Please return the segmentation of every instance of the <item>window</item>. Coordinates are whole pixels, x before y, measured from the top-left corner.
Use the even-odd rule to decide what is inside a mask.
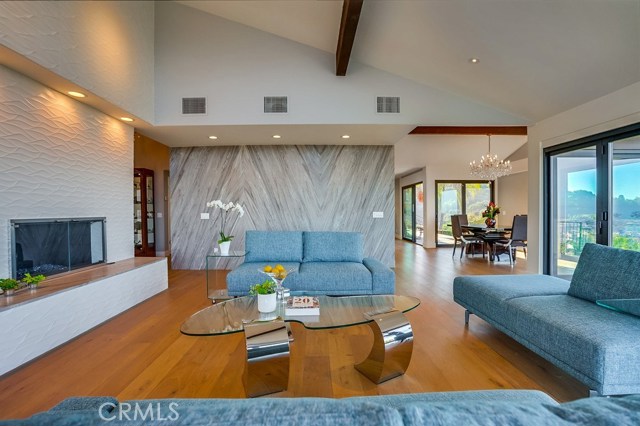
[[[436,181],[436,246],[453,244],[451,224],[451,215],[460,214],[467,214],[468,218],[469,224],[481,224],[485,221],[482,217],[482,212],[486,207],[488,203],[494,199],[493,182],[479,181]]]
[[[632,250],[640,251],[640,186],[637,181],[640,174],[640,124],[638,124],[547,149],[545,153],[545,236],[544,245],[545,273],[565,278],[572,276],[585,243],[597,243]]]

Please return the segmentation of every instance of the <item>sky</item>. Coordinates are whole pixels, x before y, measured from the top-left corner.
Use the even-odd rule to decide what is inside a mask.
[[[616,198],[621,194],[627,199],[634,199],[640,196],[640,162],[635,162],[622,165],[615,165],[613,171],[613,197]],[[568,173],[568,191],[585,190],[596,194],[596,174],[594,169]]]

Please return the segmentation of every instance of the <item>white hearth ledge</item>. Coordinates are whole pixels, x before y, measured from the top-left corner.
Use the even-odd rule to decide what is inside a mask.
[[[89,282],[40,298],[0,309],[0,340],[4,349],[0,352],[0,376],[63,344],[85,332],[168,288],[167,258],[159,258],[155,261],[114,275],[93,279]]]

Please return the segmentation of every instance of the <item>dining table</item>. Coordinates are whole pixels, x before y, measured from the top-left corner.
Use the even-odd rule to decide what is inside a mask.
[[[461,225],[462,229],[471,232],[476,237],[482,241],[487,245],[489,253],[489,260],[492,261],[499,260],[498,254],[496,251],[495,243],[499,241],[503,241],[508,239],[507,234],[512,231],[512,227],[488,227],[485,225],[470,224],[466,225]]]

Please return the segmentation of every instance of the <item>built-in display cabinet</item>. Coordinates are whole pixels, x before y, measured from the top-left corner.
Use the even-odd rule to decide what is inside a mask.
[[[135,168],[134,173],[134,234],[135,256],[156,256],[155,245],[155,222],[154,218],[155,214],[154,201],[154,171],[142,168]]]

